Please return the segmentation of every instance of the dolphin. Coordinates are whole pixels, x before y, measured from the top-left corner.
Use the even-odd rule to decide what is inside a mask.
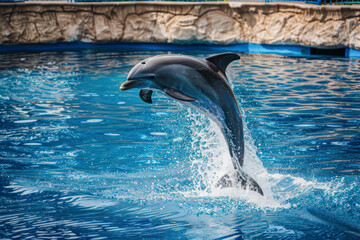
[[[126,90],[136,88],[140,89],[139,94],[140,98],[147,103],[152,103],[152,96],[153,90],[159,90],[168,96],[206,115],[219,126],[226,140],[234,168],[234,172],[224,175],[218,182],[217,187],[228,187],[239,184],[242,188],[256,191],[263,196],[263,191],[257,182],[242,170],[244,159],[244,142],[242,118],[238,104],[225,73],[227,67],[232,61],[240,59],[239,55],[232,53],[223,53],[203,59],[184,55],[160,55],[148,58],[135,65],[129,73],[126,81],[121,85],[120,90]]]

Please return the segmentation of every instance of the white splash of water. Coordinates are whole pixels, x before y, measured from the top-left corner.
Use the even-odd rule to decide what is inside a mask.
[[[226,141],[219,127],[205,116],[189,109],[188,116],[191,120],[192,144],[192,149],[195,151],[190,155],[192,166],[191,165],[192,172],[193,190],[188,192],[183,192],[185,197],[229,197],[241,200],[241,201],[254,204],[261,208],[271,208],[286,207],[281,202],[274,198],[271,190],[272,184],[268,181],[269,175],[256,154],[256,149],[247,130],[245,131],[246,137],[246,147],[244,165],[244,171],[254,178],[262,188],[264,192],[264,196],[249,190],[245,190],[238,186],[227,188],[220,188],[216,186],[221,177],[234,171]]]
[[[226,141],[219,127],[205,116],[189,109],[187,114],[191,121],[190,126],[192,134],[191,139],[191,145],[193,152],[190,157],[192,176],[192,190],[181,192],[185,198],[231,198],[249,204],[254,208],[265,209],[282,209],[286,208],[297,207],[297,199],[311,195],[313,191],[319,190],[325,193],[331,192],[335,189],[339,189],[339,183],[331,182],[320,182],[314,179],[310,180],[305,180],[304,178],[288,175],[290,174],[269,173],[263,165],[256,153],[257,149],[245,123],[244,126],[245,148],[245,154],[243,170],[257,181],[264,191],[264,197],[253,191],[243,189],[238,186],[227,188],[220,188],[215,186],[222,176],[233,171],[233,167]]]

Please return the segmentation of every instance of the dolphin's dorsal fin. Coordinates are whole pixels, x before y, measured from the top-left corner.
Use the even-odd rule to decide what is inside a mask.
[[[209,61],[215,65],[224,73],[225,73],[227,67],[232,61],[240,59],[240,57],[238,54],[232,53],[224,53],[216,55],[206,58],[207,61]]]
[[[139,92],[139,97],[145,102],[151,104],[152,102],[152,98],[151,100],[152,92],[154,91],[150,90],[146,90],[142,89]]]
[[[183,101],[187,101],[187,102],[191,101],[195,101],[196,99],[187,95],[182,92],[181,91],[169,88],[165,88],[163,91],[169,96],[175,99]]]

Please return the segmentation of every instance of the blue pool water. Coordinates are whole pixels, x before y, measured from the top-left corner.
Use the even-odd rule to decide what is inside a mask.
[[[243,55],[240,61],[234,62],[228,71],[236,97],[240,104],[245,128],[246,152],[244,169],[260,183],[266,196],[236,188],[219,189],[215,187],[218,179],[232,167],[228,150],[218,128],[205,117],[158,93],[153,98],[154,104],[149,105],[139,99],[137,90],[119,91],[120,84],[125,81],[128,71],[140,60],[154,55],[170,53],[164,51],[70,51],[1,53],[0,61],[0,238],[7,239],[257,239],[360,239],[360,202],[359,197],[360,149],[360,65],[358,61],[343,59],[290,58],[270,55]],[[174,52],[204,57],[215,53],[203,51]]]

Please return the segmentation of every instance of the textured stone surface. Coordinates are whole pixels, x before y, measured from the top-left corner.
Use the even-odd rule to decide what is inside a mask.
[[[91,3],[30,3],[0,4],[0,44],[15,44],[80,41],[91,42],[105,42],[116,41],[139,42],[178,43],[203,43],[228,44],[245,42],[275,44],[295,44],[322,47],[349,47],[360,50],[360,6],[319,6],[308,4],[272,3],[244,3],[238,2],[224,3],[193,3],[159,2],[155,3],[143,2]]]

